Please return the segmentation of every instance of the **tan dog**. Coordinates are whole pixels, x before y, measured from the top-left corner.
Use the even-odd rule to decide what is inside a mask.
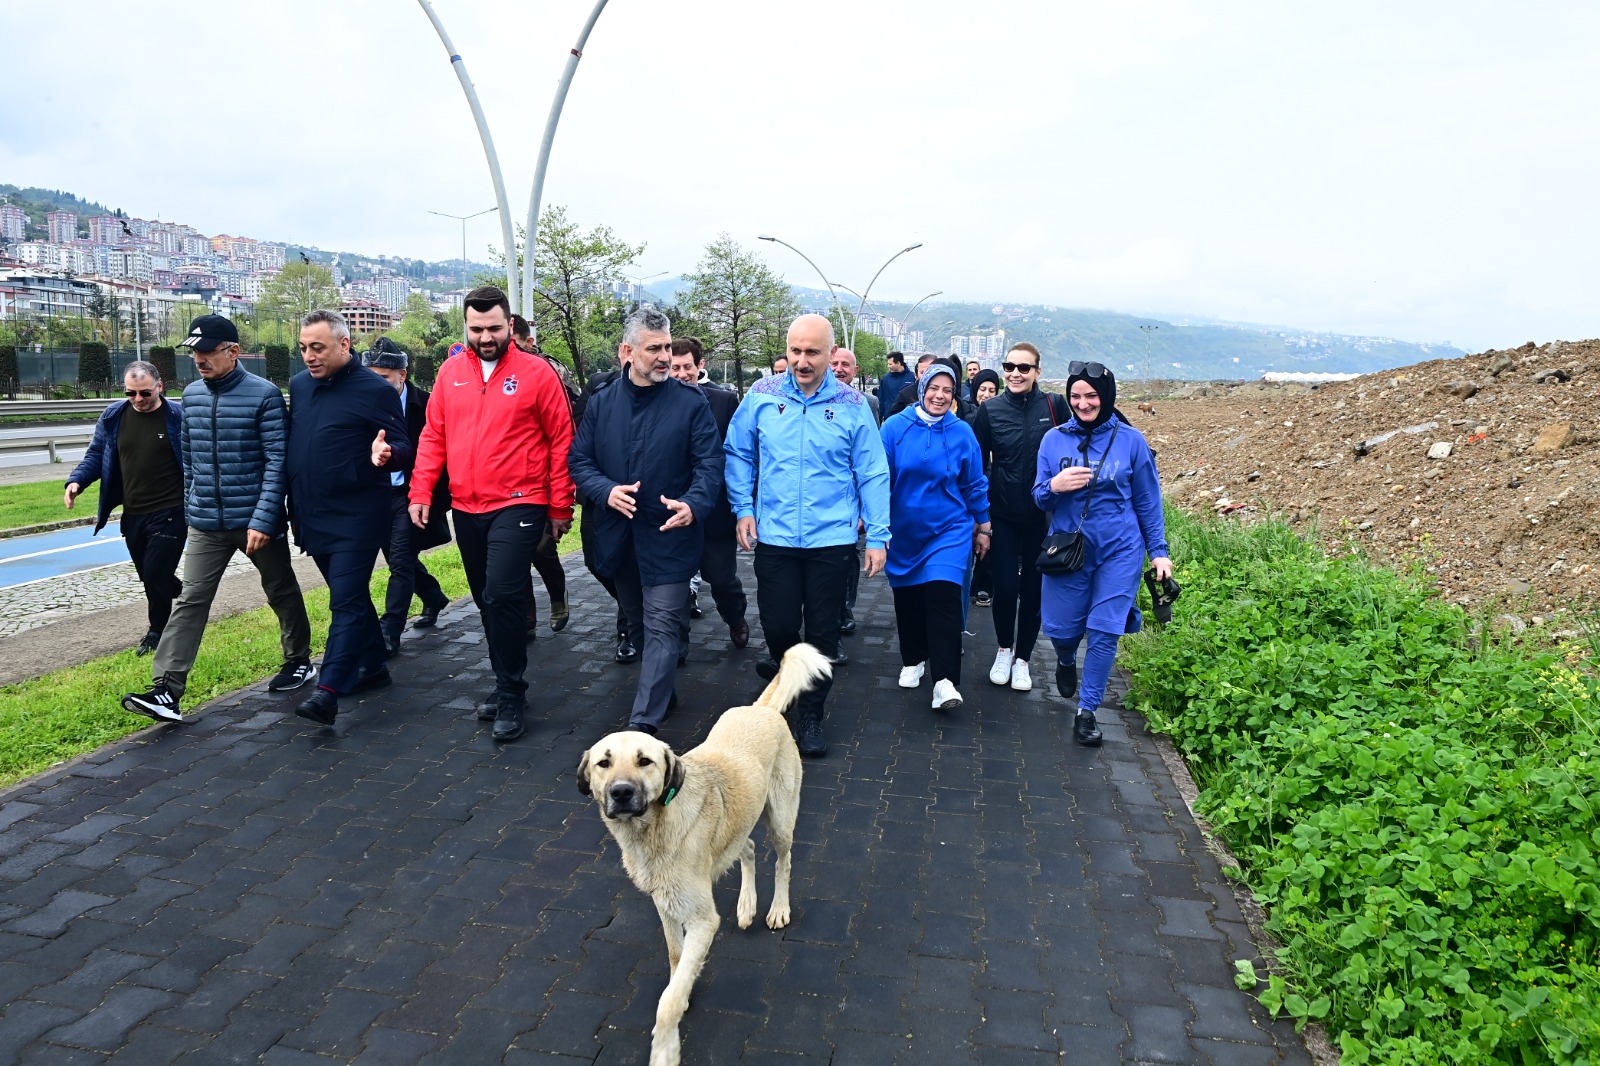
[[[719,923],[713,896],[713,881],[739,860],[743,873],[736,914],[740,929],[750,927],[756,913],[755,846],[750,834],[763,813],[776,858],[774,897],[765,921],[771,929],[783,928],[790,922],[789,889],[792,843],[801,790],[801,760],[783,713],[801,694],[832,673],[829,660],[809,644],[797,644],[784,655],[779,672],[753,706],[731,708],[720,716],[703,744],[679,757],[668,745],[643,732],[627,731],[607,735],[584,754],[577,770],[578,790],[598,801],[607,829],[620,845],[625,868],[636,887],[652,896],[660,915],[668,947],[670,979],[659,1002],[652,1039],[651,1066],[676,1066],[680,1058],[679,1024]]]

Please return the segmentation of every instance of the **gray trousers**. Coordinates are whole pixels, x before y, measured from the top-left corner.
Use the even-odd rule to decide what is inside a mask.
[[[668,708],[675,691],[675,675],[680,647],[680,631],[687,617],[688,581],[642,586],[631,549],[624,564],[615,576],[618,603],[627,617],[630,634],[640,653],[640,678],[629,724],[646,724],[659,729],[668,714]]]
[[[234,553],[245,551],[248,530],[201,531],[190,527],[183,562],[183,586],[153,658],[153,679],[181,697],[197,655],[217,588]],[[283,654],[285,661],[310,661],[310,628],[303,597],[291,564],[287,535],[274,539],[250,558],[260,575],[263,590],[278,620]]]

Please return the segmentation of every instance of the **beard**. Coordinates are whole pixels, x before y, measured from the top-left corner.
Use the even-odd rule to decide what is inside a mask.
[[[510,346],[509,334],[502,342],[491,341],[481,342],[471,342],[470,347],[481,361],[492,363],[497,361]]]

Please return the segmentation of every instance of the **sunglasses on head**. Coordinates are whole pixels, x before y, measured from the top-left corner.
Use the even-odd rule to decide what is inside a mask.
[[[1106,367],[1101,363],[1092,361],[1088,362],[1073,360],[1069,365],[1069,377],[1083,375],[1092,378],[1099,378],[1105,376],[1107,372]]]
[[[151,389],[142,390],[126,389],[125,396],[129,398],[139,397],[140,398],[149,398],[155,395],[155,390]]]
[[[1001,364],[1002,370],[1007,373],[1025,373],[1036,369],[1036,365],[1029,363],[1017,363],[1006,361]]]

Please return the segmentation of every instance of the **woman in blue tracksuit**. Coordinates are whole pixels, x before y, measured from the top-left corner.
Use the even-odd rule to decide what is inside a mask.
[[[1057,685],[1061,697],[1071,699],[1077,686],[1076,653],[1086,632],[1088,641],[1074,733],[1076,743],[1097,747],[1103,738],[1095,719],[1113,664],[1119,638],[1128,628],[1146,555],[1161,579],[1172,572],[1165,535],[1159,480],[1152,452],[1142,434],[1115,415],[1116,385],[1112,371],[1098,363],[1073,361],[1069,366],[1068,397],[1074,418],[1044,436],[1039,448],[1033,498],[1050,517],[1049,534],[1082,530],[1087,541],[1084,567],[1072,574],[1043,576],[1042,627],[1058,652]]]
[[[918,380],[919,401],[887,419],[881,430],[890,473],[890,538],[885,569],[894,597],[902,664],[899,685],[915,689],[927,671],[934,680],[932,706],[938,710],[960,705],[961,634],[964,602],[963,586],[971,553],[986,554],[990,539],[988,484],[975,434],[953,411],[957,384],[954,371],[935,361]]]

